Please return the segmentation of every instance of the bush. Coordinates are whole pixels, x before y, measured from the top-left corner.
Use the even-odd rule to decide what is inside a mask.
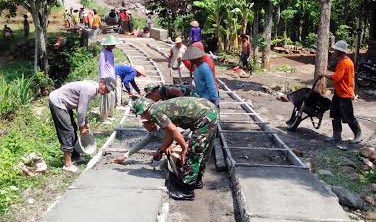
[[[291,39],[287,37],[280,36],[272,40],[272,47],[276,47],[277,46],[281,47],[285,45],[283,44],[291,45],[295,44],[294,43]]]
[[[35,74],[34,73],[33,79],[32,86],[34,94],[35,97],[44,96],[48,95],[52,90],[54,85],[54,81],[48,76],[43,72],[39,71]]]
[[[68,77],[69,82],[70,81],[77,81],[87,79],[97,79],[98,77],[98,55],[100,51],[100,47],[98,45],[94,45],[94,46],[87,48],[78,48],[78,49],[74,51],[69,60],[69,62],[71,66],[71,71]]]
[[[25,78],[22,75],[22,77],[8,83],[3,79],[0,80],[0,119],[11,119],[12,115],[20,108],[23,106],[28,106],[32,99],[31,88],[32,82],[32,78],[30,79]]]
[[[344,25],[340,25],[337,29],[335,33],[335,38],[338,40],[342,40],[346,41],[349,45],[352,45],[353,41],[351,30],[352,28],[350,26]]]
[[[317,41],[318,37],[317,33],[309,33],[305,39],[304,43],[306,47],[314,49],[316,48]]]

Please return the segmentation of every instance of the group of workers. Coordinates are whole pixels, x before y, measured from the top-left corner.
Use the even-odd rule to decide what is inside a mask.
[[[182,200],[194,200],[194,189],[202,188],[202,178],[206,163],[212,146],[218,120],[218,92],[214,74],[209,66],[204,60],[206,54],[203,50],[203,45],[196,42],[196,45],[189,46],[181,59],[190,63],[190,68],[194,67],[194,81],[195,88],[189,85],[183,86],[147,85],[142,93],[135,81],[136,77],[147,76],[144,67],[138,66],[114,65],[113,48],[121,42],[111,35],[100,43],[104,46],[99,58],[99,77],[98,82],[90,81],[81,81],[69,83],[52,92],[49,97],[50,108],[57,134],[64,156],[64,163],[63,170],[76,173],[78,169],[72,162],[81,158],[79,153],[74,149],[78,142],[77,129],[82,136],[91,129],[86,119],[86,113],[90,103],[97,95],[101,95],[100,108],[100,117],[104,121],[110,117],[115,106],[121,104],[121,94],[123,87],[132,98],[133,94],[130,84],[138,95],[133,104],[133,112],[142,117],[144,127],[150,131],[161,129],[165,132],[161,146],[153,157],[156,161],[160,159],[163,152],[169,157],[174,151],[174,146],[178,145],[182,149],[177,164],[178,172],[170,173],[168,181],[173,188],[169,191],[172,198]],[[190,130],[191,134],[190,139],[186,141],[180,129]],[[126,156],[117,156],[114,162],[121,163],[125,162]],[[77,125],[73,118],[73,109],[77,109]],[[214,64],[212,60],[210,66]],[[175,140],[176,144],[172,145]]]
[[[81,7],[80,10],[76,9],[72,9],[74,8],[72,6],[69,11],[67,8],[64,13],[64,17],[65,25],[66,28],[72,28],[76,29],[80,27],[81,25],[92,28],[92,29],[96,30],[100,28],[102,23],[101,24],[101,19],[99,15],[98,14],[96,9],[91,10],[84,8],[86,7]]]
[[[113,50],[120,41],[111,35],[102,42],[103,48],[99,60],[99,75],[98,82],[90,81],[82,81],[69,83],[52,92],[49,97],[50,109],[64,156],[64,170],[76,173],[77,169],[71,162],[81,157],[74,149],[78,138],[76,132],[79,128],[81,136],[91,130],[85,116],[90,103],[97,95],[101,95],[100,110],[100,119],[105,122],[111,116],[115,107],[121,105],[121,95],[124,88],[131,98],[135,96],[133,89],[137,94],[132,111],[143,120],[143,126],[149,131],[162,130],[164,134],[161,146],[153,156],[153,160],[159,160],[164,153],[168,158],[175,152],[174,147],[180,146],[181,150],[177,163],[176,172],[169,173],[168,180],[170,187],[169,193],[171,198],[182,200],[194,200],[194,190],[203,187],[202,179],[216,132],[219,115],[218,111],[219,101],[218,85],[215,73],[215,66],[212,58],[205,53],[203,44],[201,42],[201,31],[197,22],[193,20],[190,38],[190,46],[185,46],[181,37],[177,37],[168,57],[168,67],[179,70],[183,64],[193,75],[192,84],[172,86],[160,85],[147,85],[142,93],[136,83],[135,78],[147,75],[144,66],[115,65]],[[330,141],[337,143],[341,141],[342,122],[348,123],[354,134],[354,143],[359,143],[361,139],[361,129],[353,113],[352,99],[354,98],[354,65],[347,55],[347,44],[343,41],[339,41],[333,46],[336,55],[339,59],[335,73],[331,75],[324,74],[320,76],[333,80],[335,89],[330,115],[333,120],[333,136]],[[241,35],[243,49],[241,59],[244,65],[248,65],[247,61],[250,53],[251,46],[247,36]],[[114,161],[121,164],[127,159],[128,155],[118,155]],[[77,109],[78,126],[73,119],[73,109]],[[187,130],[191,132],[189,138],[183,135],[181,130]]]

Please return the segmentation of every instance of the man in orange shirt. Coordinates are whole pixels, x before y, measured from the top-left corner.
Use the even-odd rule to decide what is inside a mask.
[[[93,29],[96,30],[100,28],[101,26],[101,19],[99,15],[97,13],[96,9],[93,9],[94,14],[91,26],[92,26]]]
[[[333,118],[332,122],[333,128],[333,136],[330,140],[335,143],[341,142],[341,138],[342,126],[341,121],[349,125],[354,134],[354,138],[351,143],[359,143],[362,141],[361,136],[361,130],[358,122],[355,118],[353,112],[353,108],[352,99],[355,99],[354,92],[354,65],[350,58],[347,55],[347,43],[344,41],[338,41],[333,47],[336,56],[339,59],[336,67],[335,72],[333,75],[324,74],[320,76],[329,79],[333,81],[335,90],[332,102],[330,113],[330,117]]]

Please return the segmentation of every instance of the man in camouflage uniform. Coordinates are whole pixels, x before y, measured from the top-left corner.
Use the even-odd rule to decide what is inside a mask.
[[[151,100],[140,98],[136,100],[133,107],[136,115],[141,115],[141,118],[149,122],[156,124],[165,131],[166,134],[160,148],[160,153],[165,153],[168,157],[173,151],[171,145],[175,140],[182,149],[180,160],[177,164],[177,175],[170,173],[169,180],[173,188],[168,192],[171,198],[179,200],[194,200],[194,188],[202,188],[202,178],[203,170],[207,161],[212,148],[218,121],[218,111],[215,105],[209,101],[204,99],[192,97],[180,97],[164,101],[161,101],[153,104]],[[192,130],[192,135],[188,144],[184,139],[183,135],[178,131],[177,127]]]
[[[167,85],[169,86],[163,85],[161,86],[152,84],[148,84],[144,89],[146,95],[145,97],[152,100],[156,102],[160,100],[167,100],[172,98],[181,97],[199,97],[190,86],[184,85]]]

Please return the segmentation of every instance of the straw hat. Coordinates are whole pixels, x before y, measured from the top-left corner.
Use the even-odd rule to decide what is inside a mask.
[[[190,25],[194,27],[199,27],[199,23],[195,20],[191,22]]]
[[[182,38],[181,37],[177,37],[175,40],[175,43],[181,43],[182,42]]]
[[[101,45],[103,46],[116,45],[121,43],[122,42],[113,36],[111,34],[110,36],[102,41]]]
[[[348,45],[345,41],[341,40],[337,42],[336,42],[332,48],[338,51],[340,51],[346,53],[348,52]]]
[[[182,59],[183,60],[192,60],[201,58],[205,56],[206,54],[205,52],[197,48],[198,47],[189,46],[186,51]]]
[[[143,76],[146,76],[146,71],[144,67],[140,65],[135,65],[134,68],[137,72]]]

